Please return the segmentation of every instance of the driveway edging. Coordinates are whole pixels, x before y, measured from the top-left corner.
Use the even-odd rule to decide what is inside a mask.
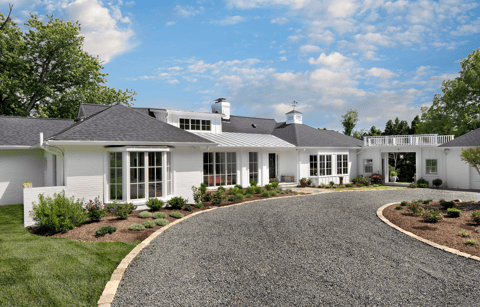
[[[430,245],[434,247],[456,255],[461,256],[475,260],[480,261],[480,257],[468,254],[455,249],[444,246],[423,238],[403,229],[389,221],[383,214],[383,210],[387,207],[395,204],[399,204],[399,202],[394,202],[396,203],[391,203],[384,205],[377,210],[377,215],[383,222],[401,232],[426,244]]]
[[[265,201],[275,199],[294,197],[299,197],[313,195],[311,194],[305,194],[303,195],[296,195],[262,199],[249,201],[220,207],[216,207],[201,211],[196,212],[175,221],[169,224],[153,233],[147,238],[137,245],[119,264],[112,274],[110,281],[108,281],[100,298],[97,303],[97,307],[110,307],[113,301],[121,281],[126,270],[134,258],[158,236],[170,227],[187,219],[193,216],[203,213],[218,209],[241,205],[249,203]]]

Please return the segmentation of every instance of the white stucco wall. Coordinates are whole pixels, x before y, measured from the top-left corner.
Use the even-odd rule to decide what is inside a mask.
[[[32,182],[34,187],[44,186],[44,152],[40,149],[21,149],[19,150],[0,150],[0,205],[17,204],[23,203],[23,188],[22,184],[25,182]]]

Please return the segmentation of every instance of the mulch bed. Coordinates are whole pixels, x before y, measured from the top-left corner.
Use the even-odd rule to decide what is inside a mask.
[[[442,245],[473,255],[480,257],[480,249],[479,245],[473,246],[465,244],[465,239],[474,239],[480,243],[480,233],[475,232],[475,229],[480,229],[480,225],[476,225],[471,218],[471,212],[476,211],[480,211],[480,205],[475,203],[459,202],[455,202],[458,209],[462,210],[461,217],[453,218],[448,216],[446,210],[442,210],[439,201],[431,201],[428,205],[424,205],[426,210],[437,209],[443,213],[444,219],[434,223],[426,223],[421,216],[415,216],[405,207],[401,211],[394,208],[400,204],[398,203],[389,206],[383,210],[384,217],[397,226],[418,236],[436,243]],[[459,234],[461,230],[466,230],[471,235],[468,237],[463,237]]]
[[[154,220],[153,217],[149,218],[140,218],[139,213],[146,210],[139,210],[133,212],[127,219],[121,220],[110,214],[97,222],[88,222],[68,231],[64,233],[59,233],[51,235],[43,232],[38,228],[26,227],[30,232],[38,235],[55,237],[68,238],[85,242],[106,241],[141,241],[147,238],[153,233],[163,227],[156,225],[152,228],[146,228],[142,231],[135,231],[127,229],[133,224],[142,224],[147,220]],[[193,213],[216,207],[220,207],[254,200],[267,199],[259,194],[254,194],[252,198],[247,198],[243,200],[233,201],[228,201],[229,195],[223,200],[221,204],[213,205],[209,202],[203,202],[204,206],[200,209],[196,208],[192,205],[194,211],[187,211],[183,209],[179,210],[174,210],[167,208],[163,208],[158,212],[166,212],[168,221],[171,223],[177,219],[169,216],[172,211],[178,211],[187,216]],[[109,225],[117,228],[116,232],[102,236],[96,236],[95,232],[99,227]],[[279,194],[270,198],[298,195],[302,195],[307,193],[303,193],[289,192],[291,193]]]

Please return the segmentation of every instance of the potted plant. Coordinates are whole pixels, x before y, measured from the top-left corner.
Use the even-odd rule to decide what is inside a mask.
[[[390,182],[396,182],[398,173],[395,171],[391,171],[390,174]]]

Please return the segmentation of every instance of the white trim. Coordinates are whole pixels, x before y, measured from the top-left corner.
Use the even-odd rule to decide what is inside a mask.
[[[0,145],[0,150],[3,149],[7,149],[5,150],[12,149],[34,149],[35,147],[36,146],[19,145]]]
[[[112,148],[106,148],[106,151],[109,152],[165,152],[172,151],[172,148],[158,148],[150,147],[152,148],[132,147],[123,147],[119,148],[115,147],[110,147]]]
[[[58,145],[133,145],[131,146],[138,145],[165,145],[188,146],[215,146],[218,144],[211,142],[212,143],[201,142],[203,143],[197,142],[164,142],[130,141],[76,141],[48,140],[44,143],[48,145],[51,143]]]

